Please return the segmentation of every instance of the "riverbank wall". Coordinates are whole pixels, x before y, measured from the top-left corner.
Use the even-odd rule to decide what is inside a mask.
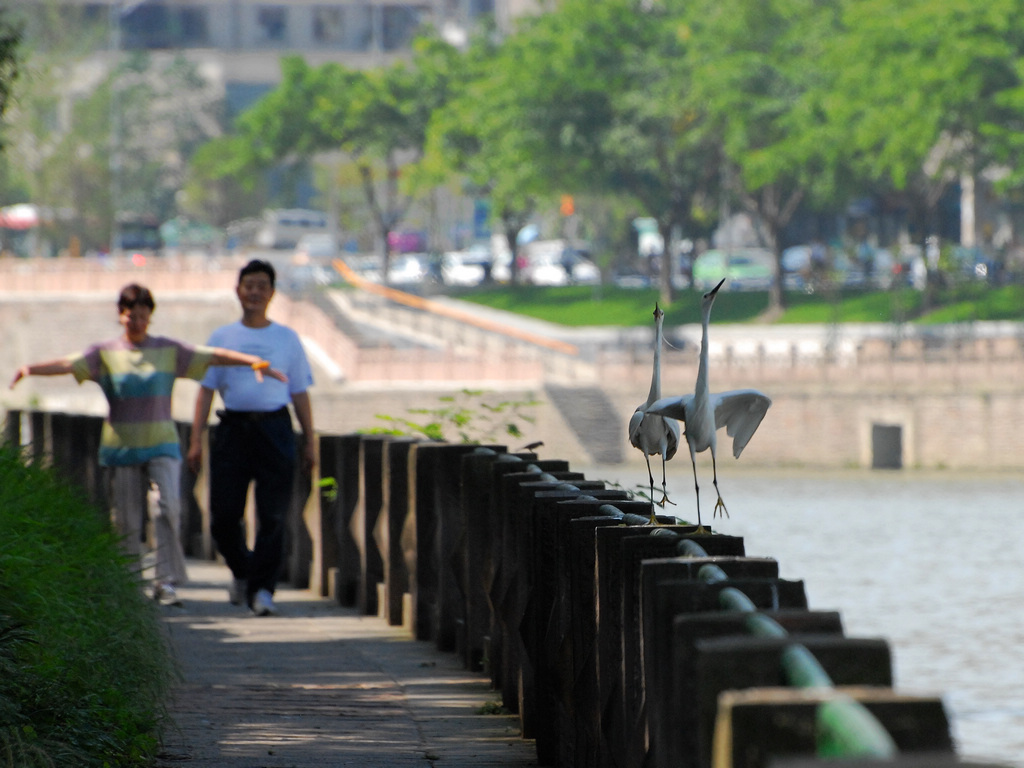
[[[651,382],[653,329],[566,329],[445,299],[398,301],[360,291],[329,291],[318,295],[278,293],[270,315],[300,331],[314,364],[317,383],[312,392],[318,425],[334,433],[382,429],[391,418],[417,420],[443,408],[448,397],[463,390],[488,393],[467,398],[471,414],[482,418],[493,403],[536,403],[518,411],[513,420],[522,445],[543,441],[543,451],[586,465],[644,462],[642,455],[628,444],[626,428],[634,409],[645,400]],[[975,323],[932,329],[887,325],[778,327],[711,325],[711,389],[757,388],[772,397],[773,405],[739,461],[748,466],[1024,470],[1024,325]],[[20,363],[56,358],[118,333],[114,300],[121,286],[135,279],[159,287],[152,332],[202,343],[215,327],[238,318],[232,288],[239,260],[200,264],[166,261],[143,268],[118,265],[7,269],[0,276],[0,325],[6,342],[0,348],[0,370],[11,376]],[[0,407],[102,414],[106,407],[97,388],[64,380],[33,378],[0,395]],[[692,392],[699,348],[699,325],[667,328],[668,345],[662,357],[663,395]],[[175,417],[188,421],[196,388],[191,382],[180,382],[175,393]]]

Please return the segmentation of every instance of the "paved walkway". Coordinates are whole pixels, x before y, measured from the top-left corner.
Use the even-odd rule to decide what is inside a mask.
[[[414,640],[403,630],[284,585],[276,595],[280,616],[259,618],[227,601],[228,570],[222,565],[191,560],[189,564],[190,584],[178,590],[185,606],[160,608],[182,673],[172,706],[173,726],[167,729],[158,768],[186,765],[223,768],[309,768],[315,766],[377,768],[411,766],[518,768],[537,765],[534,742],[520,738],[518,717],[487,712],[500,705],[500,696],[484,677],[464,671],[455,654],[439,653],[432,644]]]

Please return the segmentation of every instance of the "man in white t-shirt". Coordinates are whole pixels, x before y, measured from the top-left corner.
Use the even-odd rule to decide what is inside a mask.
[[[287,382],[267,381],[257,387],[229,369],[211,368],[203,379],[197,398],[187,461],[195,473],[202,464],[202,431],[206,427],[215,391],[221,394],[225,407],[210,440],[210,507],[212,536],[233,575],[230,597],[232,604],[246,602],[257,616],[276,614],[273,597],[283,558],[285,524],[292,497],[296,463],[301,460],[302,471],[311,472],[316,459],[316,443],[308,388],[312,385],[311,369],[296,332],[267,318],[267,308],[274,294],[276,275],[272,264],[254,259],[241,269],[236,292],[242,308],[242,320],[216,329],[208,342],[213,346],[256,354],[287,376]],[[257,525],[255,545],[250,552],[246,542],[244,512],[249,483],[253,483]],[[302,435],[298,448],[288,404],[292,404]]]

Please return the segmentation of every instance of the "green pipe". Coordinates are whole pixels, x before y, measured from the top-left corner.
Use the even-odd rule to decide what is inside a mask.
[[[782,664],[785,675],[789,684],[799,688],[827,688],[835,686],[833,681],[818,661],[807,648],[799,644],[793,644],[784,649],[782,656]]]
[[[816,716],[817,736],[817,753],[819,757],[831,758],[870,757],[895,760],[899,751],[891,736],[862,704],[843,694],[838,695],[818,705]]]
[[[711,584],[726,581],[728,580],[728,576],[720,566],[713,564],[708,564],[700,567],[698,571],[698,578],[707,583]]]
[[[828,758],[872,757],[893,759],[899,752],[891,736],[871,713],[861,704],[845,694],[835,692],[833,696],[819,704],[816,711],[816,739],[818,756]],[[794,642],[782,651],[782,667],[788,685],[799,688],[818,688],[835,689],[834,683],[820,663],[805,646]],[[786,638],[789,634],[778,622],[758,611],[756,606],[746,594],[734,587],[724,587],[719,594],[719,601],[723,609],[746,613],[745,623],[748,633],[758,637]],[[706,564],[699,569],[698,577],[707,584],[721,583],[728,580],[728,575],[716,564]],[[688,540],[682,540],[678,548],[680,553],[696,557],[708,556],[702,547]]]

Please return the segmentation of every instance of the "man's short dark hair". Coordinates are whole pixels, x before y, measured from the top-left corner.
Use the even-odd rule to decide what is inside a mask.
[[[151,311],[155,310],[155,301],[152,294],[149,289],[136,283],[132,283],[124,287],[119,295],[118,304],[119,313],[131,309],[137,306],[143,306],[148,307]]]
[[[238,281],[241,284],[242,279],[248,275],[258,273],[264,273],[269,277],[272,288],[275,287],[276,279],[276,273],[273,265],[266,261],[255,259],[247,263],[240,271]]]

